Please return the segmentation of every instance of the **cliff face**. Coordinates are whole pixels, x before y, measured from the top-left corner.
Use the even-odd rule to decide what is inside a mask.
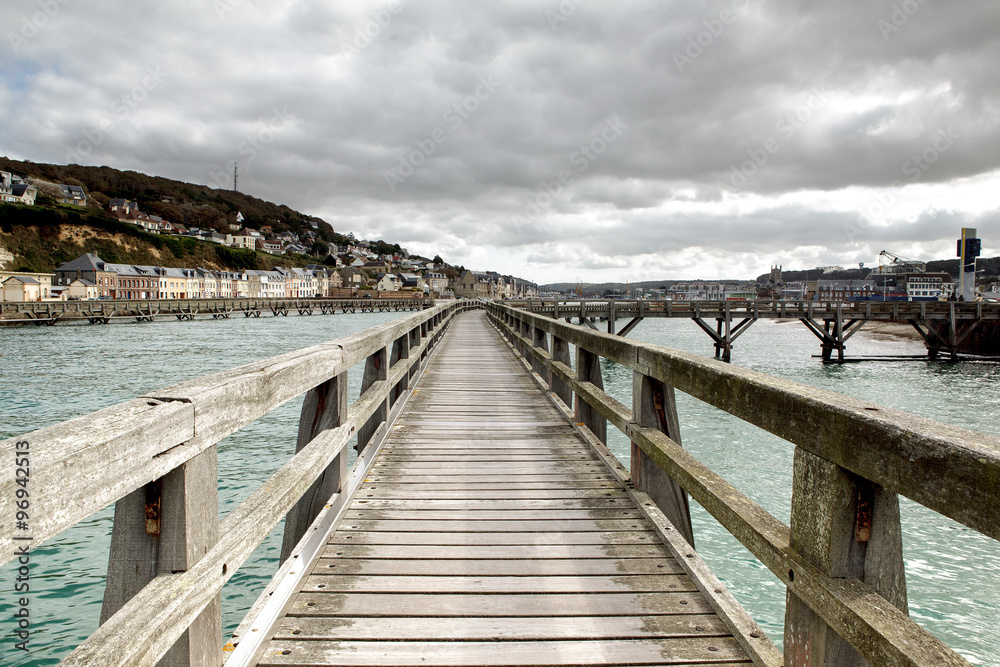
[[[7,250],[0,244],[0,270],[11,268],[13,263],[14,255]]]

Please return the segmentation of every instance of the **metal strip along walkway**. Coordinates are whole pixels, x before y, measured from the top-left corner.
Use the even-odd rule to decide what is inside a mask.
[[[382,665],[751,664],[748,657],[604,462],[540,388],[480,311],[458,316],[391,431],[372,470],[360,488],[258,664],[262,665]]]

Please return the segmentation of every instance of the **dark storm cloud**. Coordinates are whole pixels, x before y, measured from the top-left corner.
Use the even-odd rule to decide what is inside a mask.
[[[487,245],[533,256],[560,257],[595,270],[622,267],[635,254],[705,247],[704,229],[718,229],[709,246],[741,252],[823,246],[836,253],[850,246],[843,230],[868,201],[848,195],[837,205],[821,194],[887,190],[903,201],[917,191],[902,184],[947,184],[996,172],[1000,158],[1000,99],[994,65],[1000,61],[1000,5],[991,0],[796,2],[789,0],[720,0],[716,2],[466,2],[417,0],[353,3],[235,0],[147,3],[11,2],[0,8],[0,24],[8,27],[0,69],[0,152],[45,161],[104,164],[221,186],[238,159],[245,190],[326,217],[339,229],[390,235],[393,242],[443,246],[471,256],[476,246]],[[923,214],[867,227],[853,239],[918,242],[953,236],[961,219],[996,219],[948,201],[927,203]],[[602,251],[569,250],[581,229]],[[610,121],[623,127],[613,141],[601,136]],[[813,200],[780,201],[799,192],[817,193]],[[753,206],[721,206],[734,198],[750,198]],[[44,5],[58,8],[40,24]],[[942,150],[941,132],[952,139]]]

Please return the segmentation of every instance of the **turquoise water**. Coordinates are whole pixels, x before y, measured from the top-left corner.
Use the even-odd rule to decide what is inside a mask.
[[[21,434],[111,405],[160,387],[351,333],[396,318],[400,313],[116,324],[107,326],[63,325],[52,328],[0,328],[0,438]],[[992,434],[1000,420],[1000,366],[994,364],[896,363],[871,362],[826,367],[810,356],[818,352],[818,342],[800,325],[761,320],[737,341],[734,363]],[[1000,582],[995,575],[1000,561],[999,544],[905,500],[902,509],[911,616],[977,665],[1000,665],[996,628],[1000,627]],[[113,509],[108,507],[33,552],[32,652],[26,657],[13,649],[11,617],[13,567],[0,568],[0,643],[0,665],[54,665],[98,626]],[[677,398],[684,446],[781,520],[788,522],[792,446],[682,394]],[[220,443],[220,517],[226,514],[286,461],[294,449],[300,401],[292,401]],[[774,639],[780,642],[785,589],[695,503],[693,520],[698,550]],[[273,572],[280,543],[280,525],[223,591],[225,632],[231,632]],[[687,320],[648,320],[641,324],[629,337],[711,355],[709,338]],[[872,341],[859,334],[849,342],[848,354],[912,354],[921,352],[920,344],[904,341]],[[614,364],[604,365],[607,390],[628,405],[631,394],[631,372]],[[628,442],[611,428],[611,446],[627,463]],[[351,374],[352,401],[358,391],[360,368]]]

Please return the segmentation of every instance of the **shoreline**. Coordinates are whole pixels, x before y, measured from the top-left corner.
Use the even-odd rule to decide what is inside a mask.
[[[858,333],[858,335],[866,335],[866,337],[877,340],[901,340],[918,342],[923,343],[923,339],[920,335],[911,325],[902,323],[894,322],[871,321],[865,323]]]
[[[874,340],[891,340],[915,342],[923,343],[923,339],[911,325],[905,323],[886,321],[867,321],[856,334]],[[798,319],[787,318],[789,319],[774,319],[777,324],[800,324]]]

